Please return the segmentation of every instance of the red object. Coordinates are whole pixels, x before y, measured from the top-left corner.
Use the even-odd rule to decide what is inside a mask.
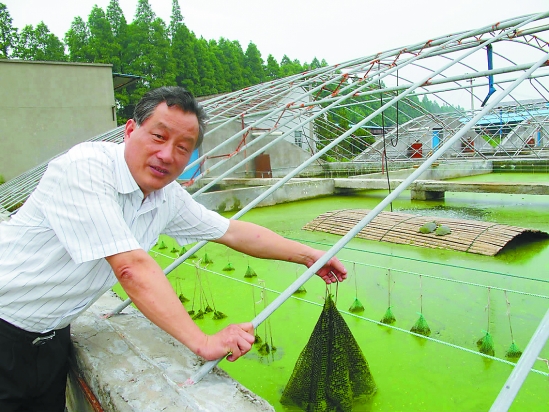
[[[422,143],[420,142],[416,142],[411,144],[411,145],[408,149],[408,157],[413,158],[421,158],[423,157],[422,152]]]
[[[474,152],[474,143],[473,139],[468,139],[466,140],[462,140],[461,142],[462,152]]]
[[[255,159],[255,178],[272,178],[272,172],[270,160],[270,154],[259,154]]]

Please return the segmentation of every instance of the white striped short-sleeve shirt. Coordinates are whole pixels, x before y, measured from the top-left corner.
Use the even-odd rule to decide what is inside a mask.
[[[36,189],[23,206],[9,221],[0,223],[0,318],[23,329],[34,332],[45,332],[67,326],[76,316],[88,307],[117,281],[105,257],[136,249],[150,250],[162,233],[172,236],[182,245],[201,240],[214,240],[223,236],[229,225],[229,220],[195,202],[176,181],[151,194],[143,201],[143,195],[132,176],[124,159],[124,144],[100,143],[80,143],[65,154],[52,161]]]

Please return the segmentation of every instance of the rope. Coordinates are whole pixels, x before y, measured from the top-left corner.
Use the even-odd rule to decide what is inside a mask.
[[[488,291],[487,296],[487,307],[486,305],[485,310],[487,313],[487,333],[491,332],[490,331],[490,306],[491,302],[490,299],[490,295],[491,287],[488,287],[487,290]]]
[[[382,323],[382,322],[368,318],[342,310],[339,310],[339,312],[367,321],[377,324],[377,325],[389,328],[415,336],[433,342],[441,344],[460,350],[487,358],[507,364],[514,367],[516,364],[513,362],[503,359],[484,354],[476,351],[434,338],[429,337],[419,334],[394,326]],[[531,371],[540,374],[544,376],[549,377],[549,373],[547,372],[540,371],[536,369],[531,369]],[[313,302],[309,302],[319,306],[323,306],[321,304]],[[307,302],[306,300],[296,297],[295,299],[303,300]]]
[[[490,226],[487,227],[478,234],[477,235],[471,242],[471,243],[465,252],[468,252],[471,247],[473,247],[475,241],[483,234],[489,229],[490,229],[495,226],[499,225],[499,223],[495,223]]]
[[[349,76],[347,73],[344,73],[339,83],[336,87],[335,90],[331,93],[331,97],[335,97],[339,94],[342,83],[343,84],[346,82]]]
[[[505,298],[507,307],[507,313],[509,324],[511,339],[513,343],[514,341],[514,337],[511,322],[510,303],[506,291],[504,291]]]
[[[318,223],[312,230],[312,231],[316,231],[317,228],[327,220],[336,216],[341,213],[346,211],[350,209],[342,209],[337,211],[335,212],[336,213],[332,212],[325,217],[322,221],[318,222]]]
[[[489,270],[472,268],[458,265],[438,262],[431,261],[423,259],[414,258],[379,252],[372,251],[356,248],[345,246],[344,250],[356,251],[394,258],[398,258],[400,259],[443,266],[451,268],[470,270],[474,270],[474,271],[488,274],[492,274],[501,276],[534,281],[544,283],[549,283],[549,280],[527,277]],[[331,246],[331,244],[305,239],[289,238],[288,239],[315,244],[327,246]],[[359,264],[363,264],[360,261]]]
[[[391,306],[391,293],[392,289],[391,280],[391,269],[387,269],[388,285],[388,308],[392,307]]]
[[[293,101],[292,103],[288,103],[284,108],[280,114],[280,115],[276,121],[273,127],[274,128],[278,127],[278,124],[282,118],[287,109],[291,109],[290,108],[294,103]]]
[[[446,281],[461,284],[485,288],[490,288],[496,290],[506,291],[527,296],[535,297],[545,299],[549,299],[549,296],[520,291],[502,288],[490,285],[485,285],[477,283],[447,278],[444,278],[431,275],[403,270],[396,269],[392,268],[391,270],[406,274],[417,276],[424,277],[437,280]],[[355,262],[362,265],[385,270],[390,269],[386,267],[370,264],[366,264],[359,262]],[[341,259],[343,262],[347,262],[351,263],[353,262]]]
[[[385,164],[385,168],[386,174],[387,179],[388,193],[391,194],[390,181],[388,165],[386,147],[385,124],[385,110],[381,114],[382,124],[382,128],[383,150],[383,157],[382,162],[386,163]],[[380,107],[383,107],[383,93],[380,93]],[[382,89],[381,84],[381,78],[378,78],[378,85],[380,90]],[[391,201],[390,206],[390,211],[393,212],[393,204]],[[380,62],[378,59],[378,73],[380,70]]]
[[[390,142],[392,147],[396,148],[398,144],[399,140],[399,105],[400,101],[401,100],[397,101],[395,106],[396,112],[396,138],[393,142],[393,137],[391,134],[391,137]],[[399,92],[398,88],[399,86],[399,72],[397,69],[396,74],[396,86],[397,88],[396,95],[398,98]],[[400,52],[399,55],[400,57]]]
[[[393,229],[402,223],[403,223],[411,219],[418,217],[419,216],[415,215],[408,218],[398,222],[388,229],[379,240],[380,241],[382,241],[385,236]]]
[[[477,351],[460,346],[437,339],[418,334],[405,329],[383,323],[376,320],[359,315],[343,310],[339,310],[340,313],[373,323],[388,328],[424,339],[460,350],[472,354],[480,356],[513,366],[515,366],[515,363],[499,358],[483,354]],[[252,284],[246,281],[234,278],[230,276],[204,268],[202,268],[203,271],[212,273],[225,278],[229,279],[266,291],[280,295],[282,292],[268,288],[263,285]],[[299,297],[295,296],[291,296],[291,298],[303,302],[321,307],[323,306],[323,304]],[[549,377],[549,372],[545,372],[535,369],[531,369],[532,372],[540,374]],[[426,274],[421,276],[429,277]],[[171,258],[169,255],[165,257]]]
[[[373,68],[376,63],[380,64],[378,59],[374,59],[370,64],[370,66],[368,70],[367,70],[362,78],[364,80],[366,79],[369,73]],[[380,55],[380,53],[378,53],[376,57]]]
[[[486,288],[490,288],[494,290],[506,291],[512,293],[527,296],[545,299],[549,299],[549,296],[532,293],[509,289],[502,288],[495,286],[482,284],[449,278],[444,278],[432,275],[404,270],[390,268],[378,265],[365,263],[342,259],[339,259],[343,262],[350,263],[354,265],[360,265],[380,269],[399,272],[405,274],[417,276],[421,276],[427,278],[461,284],[471,286]],[[231,279],[247,284],[250,282],[241,281],[230,276],[219,273],[219,275]],[[177,259],[170,256],[155,252],[155,256],[159,255],[173,260]],[[499,274],[496,272],[491,272],[480,270],[477,271],[493,274]],[[515,276],[521,279],[533,280],[537,280],[539,279],[531,279]],[[183,263],[189,266],[195,266],[190,263],[185,262]],[[472,268],[460,267],[456,268],[466,269],[470,269]],[[548,283],[549,281],[539,280]],[[427,263],[431,263],[433,262],[423,261]],[[392,256],[397,258],[400,256]],[[206,270],[203,267],[202,270]]]

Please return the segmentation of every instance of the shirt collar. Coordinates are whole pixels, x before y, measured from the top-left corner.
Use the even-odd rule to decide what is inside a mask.
[[[124,153],[125,147],[125,143],[123,142],[117,146],[115,150],[115,162],[117,173],[116,172],[117,188],[119,193],[124,194],[129,194],[138,191],[140,196],[142,196],[141,190],[133,177],[125,160]],[[147,204],[151,208],[157,207],[166,201],[166,194],[165,187],[151,193],[143,203],[143,205]]]
[[[132,176],[124,157],[125,143],[121,143],[116,147],[115,152],[115,165],[117,173],[116,174],[117,188],[119,193],[126,194],[131,193],[140,189],[134,178]]]

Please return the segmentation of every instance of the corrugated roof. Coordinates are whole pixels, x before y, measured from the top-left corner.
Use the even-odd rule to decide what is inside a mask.
[[[536,116],[549,116],[549,108],[545,108],[541,109],[536,109],[513,112],[502,112],[501,114],[497,113],[484,116],[481,120],[476,123],[478,125],[485,125],[507,123],[518,123]],[[460,122],[467,123],[471,119],[468,117],[460,118]]]

